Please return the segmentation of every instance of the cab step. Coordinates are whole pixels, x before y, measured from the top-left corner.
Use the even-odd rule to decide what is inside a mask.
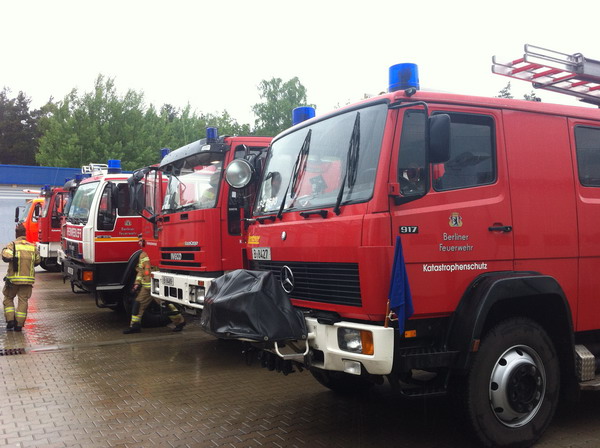
[[[596,375],[594,379],[582,382],[579,383],[580,390],[585,391],[600,391],[600,375]]]
[[[408,398],[436,397],[441,396],[446,396],[447,392],[446,388],[440,387],[416,387],[414,388],[405,388],[400,391],[402,395]]]

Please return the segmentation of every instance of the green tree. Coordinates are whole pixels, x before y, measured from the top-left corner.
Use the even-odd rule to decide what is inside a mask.
[[[511,82],[509,81],[505,87],[499,91],[498,98],[506,98],[510,99],[514,98],[511,92]],[[524,94],[523,99],[528,101],[541,102],[541,98],[537,96],[533,89],[529,94]]]
[[[39,121],[42,133],[37,159],[39,163],[47,165],[76,167],[93,162],[105,162],[109,159],[121,159],[127,168],[131,168],[133,163],[147,154],[149,144],[140,131],[143,127],[144,111],[143,94],[130,90],[122,97],[118,97],[113,79],[99,75],[95,81],[94,90],[80,95],[75,88],[55,105],[48,108],[48,113]]]
[[[0,164],[8,164],[35,165],[35,156],[37,149],[38,130],[37,127],[37,119],[40,113],[38,110],[32,112],[29,107],[31,100],[21,90],[15,98],[9,98],[10,92],[8,88],[4,87],[0,94]]]
[[[249,124],[241,125],[225,111],[217,114],[199,114],[192,110],[190,104],[181,109],[167,103],[158,109],[151,104],[146,107],[143,93],[129,89],[122,97],[118,95],[113,79],[99,75],[95,82],[93,91],[80,94],[75,88],[61,101],[47,105],[40,120],[41,136],[37,161],[42,164],[56,166],[78,167],[92,162],[105,163],[109,159],[120,159],[124,169],[131,170],[158,162],[160,157],[160,148],[167,147],[174,149],[204,137],[206,126],[218,126],[221,134],[250,134]]]
[[[539,98],[533,89],[529,94],[524,94],[524,99],[528,101],[541,102],[542,100],[540,97]]]
[[[270,80],[262,80],[258,87],[260,97],[263,101],[254,105],[252,110],[256,116],[254,131],[256,135],[273,136],[291,126],[292,109],[307,104],[307,95],[306,88],[302,85],[297,77],[295,77],[285,82],[280,78],[273,78]]]
[[[499,92],[497,96],[499,98],[503,98],[512,99],[513,97],[512,93],[511,92],[511,82],[509,81],[505,87],[499,91]]]

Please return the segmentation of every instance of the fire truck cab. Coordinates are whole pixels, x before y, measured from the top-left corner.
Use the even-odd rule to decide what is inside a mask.
[[[248,204],[248,196],[252,196],[253,191],[232,191],[223,177],[223,167],[235,159],[246,158],[259,165],[271,139],[263,137],[218,136],[217,128],[208,127],[206,138],[189,144],[174,151],[164,157],[158,168],[135,173],[133,183],[137,190],[132,195],[137,198],[135,208],[153,224],[158,246],[158,271],[153,272],[151,293],[153,297],[184,307],[191,312],[202,309],[205,291],[212,280],[227,271],[242,267],[241,225],[244,199]],[[163,185],[167,183],[164,199],[151,188],[141,189],[141,184],[158,187]]]
[[[289,364],[307,366],[318,381],[333,390],[357,391],[387,379],[408,397],[443,395],[452,390],[474,433],[485,446],[530,446],[550,423],[560,394],[574,398],[580,389],[600,390],[600,381],[595,373],[600,357],[600,275],[600,232],[600,114],[597,109],[420,91],[415,64],[401,64],[390,69],[390,92],[301,123],[277,136],[272,142],[259,185],[245,252],[252,271],[270,271],[297,309],[304,313],[307,341],[255,343],[278,361],[265,364],[289,369]],[[390,296],[400,297],[397,313],[391,315],[386,305]],[[275,193],[271,181],[276,172],[282,183]],[[210,290],[205,307],[213,304]],[[234,328],[236,316],[231,316],[230,326]]]
[[[15,210],[15,223],[22,223],[26,230],[26,240],[33,243],[37,243],[38,239],[38,235],[39,221],[45,201],[44,197],[37,197],[32,199],[28,199],[22,213],[21,212],[22,207],[18,206]]]
[[[79,183],[69,204],[64,227],[63,241],[64,259],[62,263],[63,276],[71,283],[73,291],[77,288],[94,294],[98,307],[118,308],[122,306],[126,292],[131,286],[135,277],[136,256],[138,249],[138,235],[141,230],[141,219],[130,207],[127,179],[131,175],[122,173],[119,160],[109,160],[108,165],[94,164],[83,167],[84,174],[89,176]]]
[[[41,189],[41,195],[44,199],[43,207],[38,222],[38,239],[37,246],[40,254],[41,260],[40,266],[44,269],[50,271],[60,271],[60,266],[57,261],[58,254],[61,244],[61,221],[65,208],[69,192],[60,187],[51,188],[47,185]]]

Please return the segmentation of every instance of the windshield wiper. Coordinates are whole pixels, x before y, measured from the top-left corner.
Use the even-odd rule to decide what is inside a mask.
[[[277,214],[277,218],[282,219],[283,211],[285,207],[285,202],[291,185],[292,191],[290,197],[294,200],[299,174],[305,170],[308,158],[310,147],[310,142],[312,131],[312,129],[308,131],[294,165],[291,176],[285,191],[279,210]],[[290,208],[293,204],[293,200],[290,206]]]
[[[350,188],[349,192],[351,192],[356,182],[360,145],[360,112],[357,112],[351,136],[347,154],[347,159],[346,168],[343,179],[333,211],[338,216],[341,212],[340,206],[342,202],[346,181]]]

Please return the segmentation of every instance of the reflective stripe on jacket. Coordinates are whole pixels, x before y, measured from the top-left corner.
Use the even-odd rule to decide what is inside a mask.
[[[33,284],[35,280],[35,266],[39,264],[41,260],[37,249],[35,243],[29,243],[24,236],[18,238],[7,246],[2,251],[2,258],[8,262],[8,269],[6,277],[12,284]],[[17,259],[16,268],[14,262],[15,254]]]
[[[142,251],[140,254],[137,266],[136,265],[137,276],[136,274],[135,284],[139,284],[143,287],[151,287],[151,266],[149,257],[145,251]]]

